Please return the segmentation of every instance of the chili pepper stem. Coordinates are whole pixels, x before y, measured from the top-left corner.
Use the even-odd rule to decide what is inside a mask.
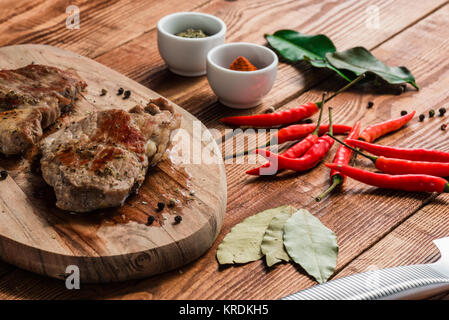
[[[330,187],[318,196],[314,199],[318,202],[320,201],[335,189],[335,188],[343,183],[343,178],[340,174],[336,174],[332,176],[332,183]]]
[[[329,130],[328,134],[333,135],[332,117],[332,107],[330,107],[328,108],[329,118]]]
[[[366,74],[364,73],[359,76],[343,87],[338,90],[330,96],[327,98],[326,98],[324,102],[328,102],[329,101],[336,96],[341,93],[345,91],[360,81],[366,77]],[[321,109],[322,103],[322,102],[318,102],[317,104]]]
[[[359,154],[369,159],[374,163],[377,161],[378,157],[368,155],[362,152],[357,148],[352,147],[347,144],[334,136],[330,133],[327,133],[328,137],[329,136],[336,141],[346,147],[352,150],[357,154]]]
[[[448,191],[449,193],[449,183],[447,184],[446,184],[443,190],[443,192],[447,193]]]
[[[314,135],[318,135],[321,122],[323,110],[323,108],[321,107],[320,110],[318,118],[317,125],[315,129],[312,134]],[[326,93],[325,91],[322,95],[321,105],[322,106],[324,106]]]

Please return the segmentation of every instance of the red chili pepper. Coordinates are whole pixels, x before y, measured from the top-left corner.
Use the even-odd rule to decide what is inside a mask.
[[[380,123],[368,126],[366,129],[364,129],[360,135],[360,137],[367,142],[372,142],[378,138],[386,134],[400,129],[412,119],[416,111],[414,111],[411,113],[403,116],[399,118],[390,120]]]
[[[439,162],[414,161],[408,160],[391,158],[387,158],[383,156],[378,157],[365,154],[350,146],[336,138],[331,135],[329,135],[344,146],[351,149],[361,155],[371,160],[375,164],[376,168],[386,173],[391,174],[423,174],[442,177],[446,177],[449,176],[449,163]]]
[[[311,116],[319,110],[323,105],[323,103],[310,102],[298,107],[269,114],[262,114],[247,116],[235,116],[222,118],[221,121],[226,124],[240,126],[265,127],[270,127],[294,123]],[[326,102],[347,89],[364,78],[366,74],[363,74],[358,77],[326,99]]]
[[[280,144],[285,142],[299,140],[304,138],[311,134],[316,128],[316,124],[296,124],[298,125],[293,125],[280,129],[276,135],[274,135],[270,141],[264,145],[256,148],[262,148],[267,147],[271,145]],[[333,124],[332,126],[334,134],[344,134],[349,132],[352,128],[351,126],[340,124]],[[225,160],[231,158],[246,155],[255,149],[235,153],[230,156],[225,156]],[[320,125],[318,135],[322,135],[329,131],[329,124]],[[312,146],[308,145],[306,139],[305,139],[298,143],[304,141],[304,145],[305,150],[300,154],[295,156],[296,157],[300,156]],[[312,143],[316,142],[316,139]],[[297,150],[300,150],[299,146]]]
[[[319,138],[317,135],[309,134],[306,138],[296,144],[292,147],[285,151],[282,156],[289,158],[298,158],[302,156],[316,143]],[[261,170],[262,168],[266,168],[270,167],[271,162],[267,162],[267,163],[259,167],[246,171],[246,174],[253,175],[258,175],[265,174]],[[272,173],[267,171],[266,173]]]
[[[317,123],[314,127],[314,131],[304,139],[291,147],[286,151],[282,155],[289,158],[298,158],[305,154],[318,140],[318,135],[321,128],[320,124],[322,118],[323,108],[321,108],[318,119]],[[266,169],[273,163],[269,162],[262,166],[247,171],[246,173],[250,175],[269,175],[273,174],[277,172],[277,166],[274,170]],[[325,102],[325,93],[323,93],[322,100],[322,106]],[[263,173],[262,170],[265,170]]]
[[[324,197],[335,189],[339,185],[343,184],[347,177],[334,170],[330,170],[330,179],[331,183],[330,187],[321,194],[314,199],[317,201],[321,201]],[[334,164],[348,164],[354,151],[342,145],[340,146],[335,155],[333,161]],[[359,133],[360,133],[361,123],[359,120],[354,126],[352,130],[347,137],[345,141],[349,139],[358,139]]]
[[[300,158],[289,158],[283,155],[277,155],[267,150],[262,149],[258,149],[254,152],[265,157],[273,163],[277,165],[278,170],[281,169],[288,169],[296,171],[305,171],[310,169],[316,166],[326,155],[331,148],[334,142],[333,139],[328,136],[324,136],[319,138],[311,148]],[[332,131],[332,123],[331,108],[329,108],[329,113],[330,131]],[[251,171],[246,173],[251,174]]]
[[[319,136],[316,134],[309,134],[306,138],[299,142],[295,144],[284,152],[282,155],[289,158],[299,158],[305,154],[319,139]]]
[[[271,161],[278,164],[278,169],[288,169],[296,171],[305,171],[310,169],[316,166],[326,155],[332,146],[333,144],[333,140],[326,136],[324,136],[319,138],[317,142],[300,158],[288,158],[282,155],[278,155],[264,149],[257,149],[255,153],[259,154]]]
[[[442,177],[449,177],[449,163],[437,162],[414,161],[401,159],[388,158],[381,156],[380,157],[376,157],[375,166],[383,172],[391,174],[423,174]]]
[[[380,156],[384,156],[388,158],[404,159],[409,160],[419,161],[436,162],[449,162],[449,152],[445,152],[437,150],[423,149],[416,149],[396,148],[392,147],[373,144],[358,140],[348,139],[344,141],[351,146],[359,148],[367,151],[375,155]]]
[[[302,106],[269,114],[260,114],[248,116],[240,116],[226,117],[221,119],[221,123],[222,122],[229,125],[240,126],[263,127],[271,127],[286,124],[297,122],[301,120],[309,117],[316,113],[320,109],[317,103],[310,102]]]
[[[287,127],[280,129],[277,134],[272,140],[273,142],[277,137],[277,143],[280,144],[285,142],[290,141],[298,140],[305,137],[316,129],[316,124],[297,124],[295,125],[291,125]],[[339,124],[333,124],[332,126],[334,134],[344,134],[351,131],[352,127],[347,125]],[[322,135],[329,131],[329,124],[324,124],[320,126],[318,134]]]
[[[337,171],[344,175],[345,175],[363,183],[381,188],[393,189],[416,192],[449,192],[449,185],[447,181],[441,177],[419,174],[395,175],[383,174],[375,173],[363,170],[346,165],[330,164],[324,164],[329,168]]]

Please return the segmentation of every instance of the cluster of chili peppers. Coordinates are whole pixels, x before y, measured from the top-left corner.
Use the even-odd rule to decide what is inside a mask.
[[[325,164],[331,169],[364,183],[378,187],[408,191],[439,192],[449,192],[449,186],[448,181],[442,178],[449,176],[449,153],[437,150],[421,149],[409,149],[388,147],[369,143],[352,139],[348,139],[343,142],[329,134],[334,139],[340,143],[345,147],[369,159],[374,163],[375,167],[385,174],[375,173],[351,167],[345,164]],[[379,156],[368,155],[355,148],[356,147],[363,149]]]
[[[275,173],[281,169],[288,169],[296,171],[306,171],[316,166],[327,154],[331,148],[334,142],[333,139],[326,135],[319,138],[320,125],[325,101],[325,96],[323,93],[322,106],[320,112],[316,129],[304,139],[296,144],[280,155],[275,154],[265,149],[256,149],[255,153],[259,154],[267,158],[270,162],[258,168],[247,171],[246,173],[252,175],[271,174]],[[329,132],[333,134],[332,117],[331,108],[329,108]],[[267,167],[274,168],[274,170],[266,171],[261,171]]]
[[[228,125],[260,128],[265,128],[290,125],[280,129],[277,135],[264,145],[257,148],[267,147],[274,144],[278,144],[290,141],[297,141],[307,136],[315,130],[316,126],[309,124],[291,124],[308,118],[323,108],[324,104],[342,92],[343,92],[360,81],[365,78],[365,74],[362,74],[327,98],[319,102],[310,102],[300,106],[290,109],[272,113],[252,115],[248,116],[235,116],[222,118],[221,122]],[[352,127],[340,124],[335,124],[333,128],[335,134],[342,134],[350,131]],[[225,160],[231,158],[247,155],[256,149],[243,151],[239,153],[235,153],[230,156],[225,156]],[[319,129],[318,134],[322,135],[329,130],[329,125],[324,125]]]
[[[334,170],[330,170],[330,176],[331,186],[325,191],[320,195],[315,198],[316,201],[319,201],[332,191],[338,186],[343,184],[347,177]],[[334,164],[338,164],[345,165],[349,164],[350,160],[352,156],[352,149],[346,147],[343,145],[340,146],[335,155],[333,161]],[[361,124],[359,120],[354,126],[345,141],[352,139],[358,139],[360,132]]]
[[[391,132],[396,131],[403,127],[413,118],[415,111],[405,115],[399,118],[390,120],[369,126],[360,133],[360,122],[356,123],[344,143],[329,133],[327,134],[341,144],[333,160],[332,164],[326,164],[331,170],[330,174],[331,186],[321,194],[314,199],[319,202],[322,199],[345,181],[346,177],[345,172],[355,172],[350,169],[344,171],[338,169],[344,167],[356,169],[348,166],[353,151],[366,157],[373,161],[378,169],[383,168],[385,173],[397,174],[401,173],[401,164],[393,164],[395,159],[388,159],[389,164],[385,164],[384,157],[379,157],[369,156],[352,147],[345,143],[349,143],[353,141],[361,142],[363,144],[370,144],[356,139],[359,138],[371,142]],[[379,184],[373,184],[373,175],[367,171],[357,169],[356,172],[362,175],[366,173],[366,176],[370,176],[372,180],[359,180],[358,174],[352,175],[347,174],[352,178],[378,187]],[[392,189],[396,186],[392,184]],[[396,181],[394,178],[392,181]],[[377,178],[382,179],[382,177]]]
[[[290,124],[308,117],[320,110],[317,124],[296,124],[281,128],[273,138],[265,145],[252,150],[247,150],[240,154],[247,154],[252,151],[266,158],[270,161],[259,167],[246,171],[250,175],[272,175],[283,169],[298,171],[305,171],[314,167],[323,160],[330,150],[335,140],[342,144],[337,151],[331,164],[326,164],[330,169],[330,187],[315,199],[319,201],[339,186],[343,184],[347,176],[364,183],[377,187],[410,191],[441,192],[449,192],[449,183],[443,177],[449,177],[449,153],[437,150],[396,148],[372,144],[375,140],[385,135],[398,130],[407,124],[415,115],[415,111],[409,114],[403,114],[401,117],[369,126],[362,131],[360,121],[352,127],[342,124],[332,124],[332,108],[329,108],[329,125],[322,125],[321,120],[325,103],[335,96],[363,78],[362,75],[327,99],[323,93],[321,102],[312,102],[289,110],[268,114],[224,118],[222,121],[227,124],[254,127],[272,127]],[[359,154],[371,160],[382,173],[371,172],[349,166],[350,161],[354,153]],[[271,145],[298,140],[298,142],[281,154],[277,154],[263,148]],[[344,134],[350,132],[344,142],[336,138],[333,134]],[[358,149],[365,150],[373,155],[368,155]]]

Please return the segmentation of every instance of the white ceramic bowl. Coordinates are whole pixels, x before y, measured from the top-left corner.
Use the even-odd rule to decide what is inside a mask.
[[[218,45],[223,44],[225,40],[226,26],[222,20],[212,15],[195,12],[180,12],[165,16],[157,22],[158,38],[158,48],[161,56],[168,66],[171,71],[182,76],[198,76],[206,74],[206,58],[207,54],[210,50]],[[187,28],[201,29],[209,36],[204,38],[186,38],[174,35],[186,30]]]
[[[224,44],[216,47],[210,51],[207,56],[207,77],[210,85],[222,104],[232,108],[244,109],[253,107],[261,103],[262,98],[270,91],[276,78],[278,61],[277,55],[273,51],[266,47],[255,44],[241,42],[243,43],[234,43]],[[237,56],[242,56],[246,58],[259,69],[255,71],[238,71],[230,70],[229,67],[233,61]]]

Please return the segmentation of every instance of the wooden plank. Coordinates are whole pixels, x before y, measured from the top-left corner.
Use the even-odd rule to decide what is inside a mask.
[[[0,3],[0,11],[2,15],[0,19],[0,24],[1,24],[13,18],[22,14],[43,3],[46,0],[35,0],[31,1],[27,0],[5,0]]]
[[[361,254],[336,275],[335,278],[341,278],[356,273],[405,265],[413,264],[432,263],[438,260],[440,256],[438,250],[432,241],[436,239],[449,236],[449,226],[447,222],[449,218],[449,211],[448,207],[449,199],[449,194],[444,194],[437,197],[430,203],[407,219],[384,238],[366,251]],[[446,293],[437,297],[441,299],[449,297]]]
[[[0,20],[0,46],[16,44],[35,43],[54,45],[71,50],[89,57],[95,57],[129,41],[155,28],[157,21],[163,16],[174,11],[174,7],[178,11],[188,11],[199,7],[209,1],[207,0],[177,1],[173,0],[164,1],[152,0],[125,1],[113,0],[88,1],[82,0],[68,2],[63,0],[53,1],[40,1],[34,0],[30,3],[11,4],[12,1],[1,2],[0,9],[2,16]],[[80,13],[80,29],[66,29],[66,20],[69,16],[66,12],[66,8],[70,5],[75,5],[79,7]]]

